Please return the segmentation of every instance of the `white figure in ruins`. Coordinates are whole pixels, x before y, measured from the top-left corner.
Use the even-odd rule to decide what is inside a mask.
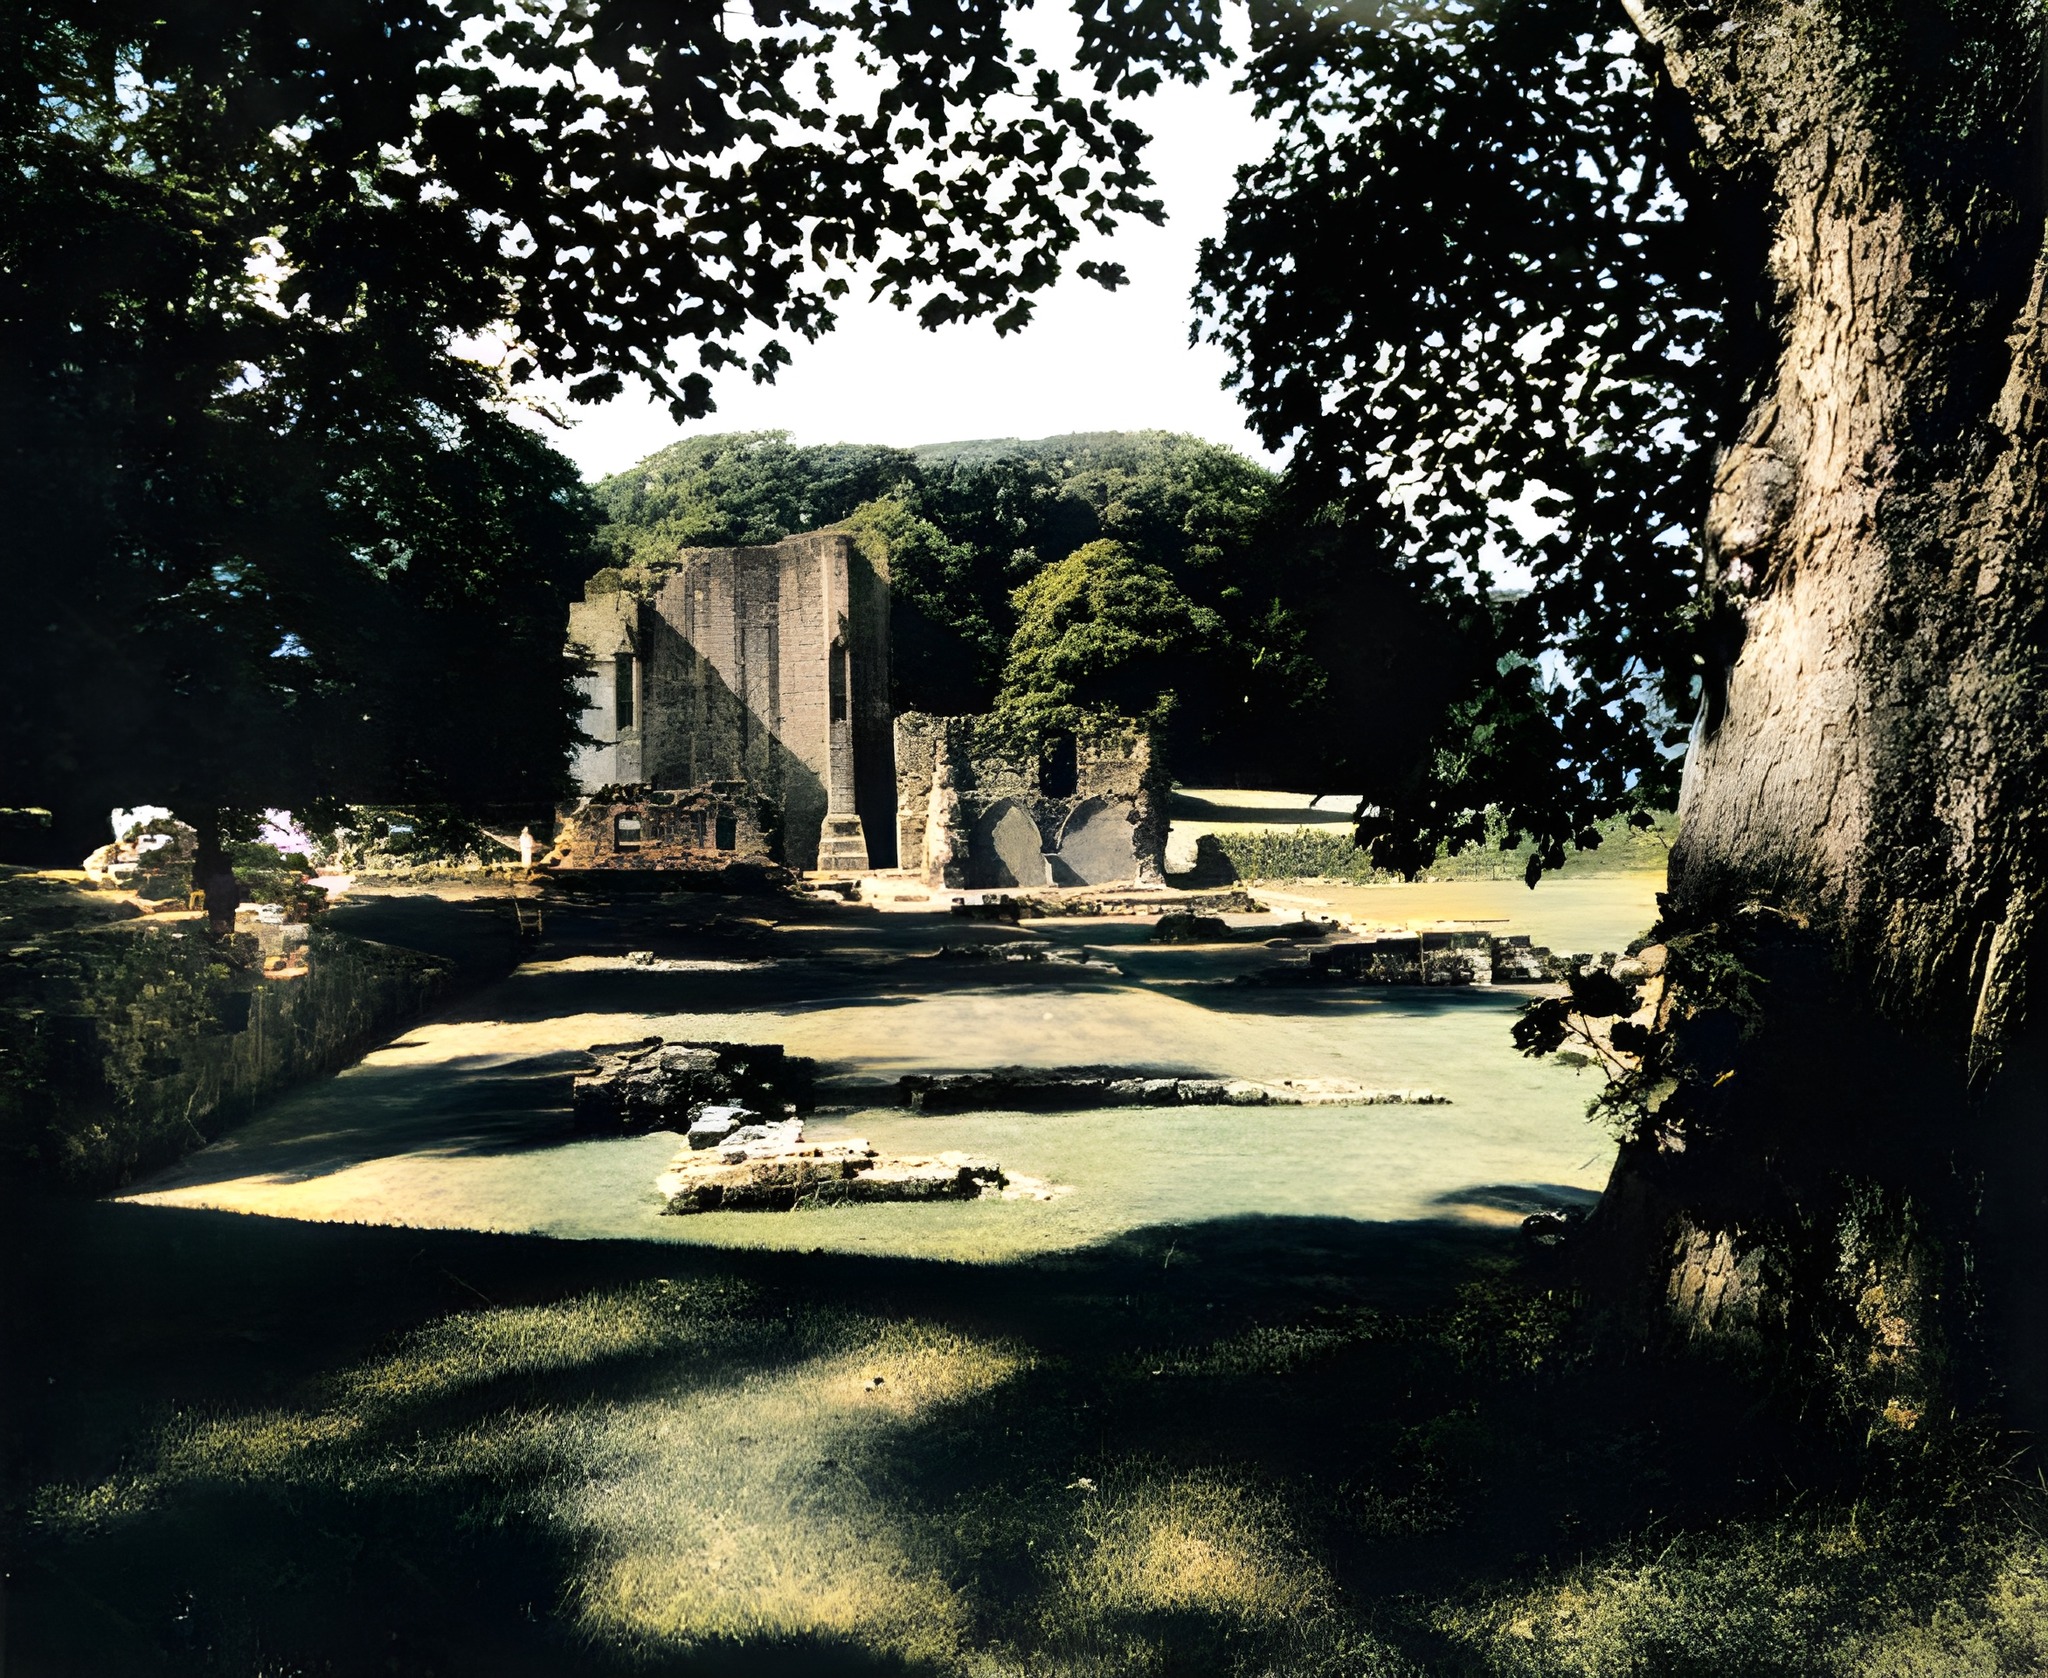
[[[529,827],[523,825],[519,837],[519,851],[522,869],[530,870],[533,865],[534,840]]]

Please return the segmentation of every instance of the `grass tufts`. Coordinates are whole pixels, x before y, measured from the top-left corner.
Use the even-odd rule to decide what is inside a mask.
[[[1878,1451],[1769,1409],[1726,1367],[1658,1365],[1599,1349],[1569,1297],[1475,1235],[1462,1260],[1428,1248],[1457,1284],[1396,1298],[1383,1287],[1402,1262],[1386,1243],[1343,1248],[1333,1227],[1175,1228],[1171,1269],[1141,1240],[1041,1265],[925,1265],[817,1256],[700,1252],[675,1276],[631,1272],[677,1258],[645,1249],[406,1231],[319,1231],[223,1218],[221,1241],[298,1243],[319,1262],[239,1315],[235,1280],[169,1297],[192,1361],[110,1354],[82,1406],[42,1384],[10,1494],[10,1647],[26,1670],[467,1673],[917,1673],[965,1678],[1200,1674],[1326,1678],[1792,1678],[2000,1678],[2048,1669],[2048,1550],[2035,1523],[2044,1505],[1982,1429],[1932,1422]],[[393,1312],[391,1332],[322,1347],[320,1314],[276,1304],[318,1298],[338,1255],[357,1310]],[[304,1320],[304,1369],[267,1385],[279,1343],[223,1383],[221,1349]],[[146,1409],[110,1457],[103,1402],[126,1379],[137,1396],[207,1390],[169,1415]],[[115,1348],[143,1334],[117,1288],[97,1305]],[[427,1277],[445,1302],[400,1320]]]

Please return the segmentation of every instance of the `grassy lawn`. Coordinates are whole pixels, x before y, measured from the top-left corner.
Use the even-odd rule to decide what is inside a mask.
[[[1607,1159],[1570,1075],[1512,1054],[1512,996],[1336,994],[1230,983],[1264,948],[1154,949],[1136,925],[1039,926],[1112,955],[1121,973],[1006,986],[922,956],[961,933],[948,917],[817,912],[720,928],[727,903],[558,907],[546,950],[334,1079],[304,1086],[125,1202],[12,1193],[0,1201],[5,1675],[798,1673],[1318,1675],[1863,1675],[1927,1678],[2048,1671],[2048,1497],[2003,1441],[1936,1424],[1868,1449],[1757,1402],[1737,1369],[1646,1360],[1583,1315],[1555,1258],[1523,1249],[1519,1211],[1589,1197]],[[784,1041],[862,1087],[918,1066],[1139,1056],[1245,1074],[1327,1073],[1449,1091],[1451,1107],[935,1117],[870,1110],[819,1119],[907,1150],[966,1145],[1074,1188],[1060,1201],[656,1218],[648,1185],[673,1137],[578,1140],[566,1122],[567,1075],[584,1045],[648,1034]],[[1613,874],[1539,889],[1483,880],[1355,889],[1371,916],[1504,915],[1566,948],[1611,948],[1647,918],[1644,880]],[[396,896],[349,909],[370,936],[467,933],[433,901]],[[626,964],[636,947],[677,958],[674,971]]]
[[[1142,1229],[1088,1248],[996,1264],[300,1223],[222,1213],[32,1199],[6,1205],[9,1673],[1274,1673],[1705,1674],[2038,1672],[2048,1660],[2048,1562],[2028,1498],[1988,1444],[1915,1438],[1904,1456],[1834,1453],[1710,1366],[1653,1374],[1638,1359],[1590,1349],[1569,1303],[1511,1236],[1479,1227],[1251,1217]]]

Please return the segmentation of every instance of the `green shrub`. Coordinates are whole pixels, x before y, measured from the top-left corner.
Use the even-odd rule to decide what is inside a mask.
[[[1317,879],[1361,885],[1398,883],[1400,876],[1374,867],[1368,854],[1354,844],[1349,834],[1322,829],[1272,829],[1220,832],[1210,837],[1239,880]],[[1637,829],[1620,816],[1598,825],[1601,843],[1597,849],[1567,853],[1564,877],[1664,868],[1676,825],[1675,816],[1659,813],[1649,829]],[[1419,878],[1430,880],[1523,879],[1531,847],[1474,847],[1457,854],[1442,854]]]

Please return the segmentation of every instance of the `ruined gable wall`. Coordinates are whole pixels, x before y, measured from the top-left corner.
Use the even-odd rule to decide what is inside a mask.
[[[1052,879],[1016,877],[1020,888],[1106,882],[1076,878],[1059,863],[1078,828],[1103,806],[1129,819],[1130,879],[1143,883],[1161,881],[1168,820],[1168,793],[1159,743],[1135,722],[1106,722],[1076,735],[1072,790],[1048,793],[1041,764],[1006,747],[990,719],[906,713],[896,719],[898,865],[935,886],[983,890],[1006,882],[976,878],[977,833],[985,840],[988,820],[1005,802],[1017,806],[1036,827],[1038,852],[1052,854]]]

